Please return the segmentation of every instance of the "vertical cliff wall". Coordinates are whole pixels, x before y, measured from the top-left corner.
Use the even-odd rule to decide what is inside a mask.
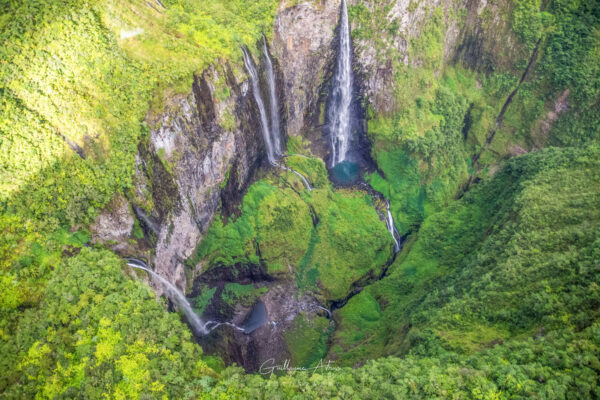
[[[418,67],[423,63],[422,56],[414,48],[416,39],[420,38],[436,10],[441,10],[440,28],[443,39],[443,58],[445,62],[460,62],[471,68],[487,71],[493,66],[511,69],[514,63],[526,55],[511,31],[509,18],[512,1],[489,2],[485,0],[463,0],[458,3],[438,0],[415,1],[411,0],[363,1],[348,1],[353,34],[354,64],[361,93],[376,112],[388,113],[397,110],[401,105],[395,103],[394,88],[394,74],[398,72],[397,63],[410,64]],[[285,2],[280,3],[275,23],[272,47],[283,72],[288,135],[309,134],[322,122],[313,116],[323,113],[319,108],[325,104],[321,90],[330,77],[335,54],[334,32],[339,18],[340,0]]]
[[[307,113],[313,110],[318,106],[320,94],[319,89],[335,56],[332,44],[335,29],[339,15],[340,0],[327,1],[310,1],[300,2],[291,6],[288,1],[284,1],[280,4],[274,27],[273,42],[273,51],[279,62],[283,71],[283,85],[285,93],[285,104],[288,135],[297,135],[310,128],[307,123]]]
[[[151,221],[155,221],[155,228],[150,227],[151,223],[146,223],[146,234],[155,242],[154,266],[158,273],[182,289],[187,286],[184,264],[209,226],[221,204],[223,208],[231,211],[244,193],[245,188],[261,162],[264,150],[259,133],[259,125],[254,108],[249,96],[248,85],[242,78],[237,80],[229,65],[219,68],[209,68],[200,76],[195,77],[191,93],[170,98],[163,112],[158,116],[148,121],[150,130],[147,142],[141,145],[137,164],[136,185],[133,202],[139,207],[138,217],[144,226],[144,221],[139,214],[146,214]]]

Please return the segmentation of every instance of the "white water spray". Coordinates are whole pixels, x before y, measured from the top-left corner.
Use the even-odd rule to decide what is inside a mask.
[[[276,90],[276,82],[274,74],[273,66],[268,49],[266,39],[263,34],[263,53],[265,58],[266,70],[267,84],[269,91],[271,126],[270,131],[275,154],[275,155],[280,156],[282,155],[280,135],[280,129],[279,108]]]
[[[127,265],[133,268],[143,270],[151,274],[151,276],[156,277],[165,287],[167,296],[178,305],[179,309],[185,314],[192,329],[197,336],[204,336],[220,326],[224,325],[229,326],[239,331],[245,332],[245,329],[238,326],[230,322],[220,322],[211,320],[204,323],[198,315],[193,310],[187,299],[175,286],[152,270],[147,267],[146,263],[138,259],[132,258],[126,258]]]
[[[400,246],[398,241],[396,237],[396,231],[392,214],[390,210],[390,204],[388,200],[386,204],[387,206],[387,218],[386,223],[388,230],[392,236],[395,243],[395,250],[396,254],[400,249]]]
[[[282,169],[293,173],[300,177],[306,187],[310,191],[312,189],[307,179],[300,173],[288,167],[279,164],[277,160],[283,154],[281,149],[280,130],[279,109],[276,90],[276,84],[272,62],[269,55],[265,37],[263,36],[263,50],[266,67],[267,85],[269,89],[270,103],[270,125],[260,89],[259,76],[252,58],[247,49],[242,47],[244,63],[250,77],[252,85],[253,96],[260,113],[261,126],[269,163]]]
[[[327,312],[329,320],[330,319],[332,319],[332,314],[330,310],[321,306],[317,305],[316,308],[320,309]]]
[[[331,167],[345,160],[349,148],[351,131],[351,109],[353,78],[352,69],[352,56],[350,32],[346,2],[342,0],[342,3],[339,26],[339,49],[338,53],[337,66],[333,80],[333,87],[331,104],[328,113],[330,123],[331,151]]]
[[[228,322],[227,322],[208,321],[205,325],[209,332],[211,332],[217,328],[224,325],[232,327],[234,329],[245,333],[245,330],[241,327],[232,323]]]
[[[187,299],[176,287],[167,280],[149,268],[147,266],[143,261],[133,258],[126,259],[128,266],[146,271],[156,278],[164,285],[167,296],[176,303],[179,308],[185,315],[196,336],[201,336],[209,333],[204,322],[200,318],[193,310]]]
[[[252,86],[252,90],[253,96],[259,110],[262,133],[265,144],[268,160],[270,164],[277,165],[276,158],[276,153],[271,138],[268,120],[264,104],[260,90],[259,76],[252,58],[245,47],[242,47],[243,58],[246,69],[249,75]]]
[[[308,191],[312,191],[312,188],[306,177],[300,173],[293,169],[282,165],[278,165],[281,169],[292,172],[293,173],[299,177],[302,180]]]

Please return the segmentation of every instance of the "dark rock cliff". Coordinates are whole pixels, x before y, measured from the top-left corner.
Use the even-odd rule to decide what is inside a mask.
[[[219,69],[211,67],[195,78],[191,94],[170,98],[164,110],[156,119],[148,122],[151,128],[147,143],[141,145],[137,164],[136,185],[133,202],[151,218],[156,221],[154,265],[157,272],[184,290],[187,286],[184,262],[191,254],[206,231],[221,205],[225,213],[232,213],[261,162],[264,151],[259,125],[246,81],[236,79],[229,66]]]

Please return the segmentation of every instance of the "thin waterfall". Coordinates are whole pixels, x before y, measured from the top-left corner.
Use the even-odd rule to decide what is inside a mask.
[[[278,165],[281,169],[292,172],[293,173],[299,177],[303,182],[307,189],[307,190],[312,191],[312,188],[308,181],[306,177],[297,171],[293,169],[282,165]]]
[[[242,47],[243,58],[246,69],[250,77],[252,88],[253,96],[259,110],[262,133],[265,144],[268,160],[270,164],[277,165],[277,161],[276,154],[271,137],[267,115],[260,90],[259,76],[252,58],[245,47]]]
[[[265,36],[263,34],[263,53],[265,58],[267,82],[269,91],[271,126],[270,131],[275,154],[278,156],[282,155],[280,135],[280,129],[279,108],[276,90],[276,82],[274,74],[273,65],[269,53]]]
[[[395,250],[396,254],[400,249],[400,245],[399,242],[396,237],[396,231],[392,214],[390,210],[390,204],[388,200],[387,202],[387,218],[386,223],[388,230],[392,236],[394,240],[395,244]]]
[[[143,270],[155,277],[165,286],[167,295],[170,299],[175,301],[181,311],[185,314],[192,329],[197,336],[202,336],[208,334],[218,327],[224,325],[229,326],[237,330],[246,332],[244,329],[230,322],[220,322],[211,320],[204,323],[200,317],[196,314],[187,299],[175,286],[152,270],[141,260],[134,258],[126,258],[127,264],[130,267]]]
[[[351,131],[351,110],[353,79],[352,68],[352,56],[350,31],[346,1],[342,0],[339,28],[339,48],[337,61],[337,65],[333,79],[333,88],[331,101],[328,113],[330,124],[331,150],[331,167],[345,160],[349,148]]]
[[[270,102],[270,125],[268,120],[266,111],[260,88],[259,76],[252,58],[247,49],[242,47],[244,63],[251,80],[253,92],[253,96],[260,112],[261,126],[267,152],[267,156],[271,165],[276,166],[284,170],[292,172],[300,177],[307,189],[311,191],[312,189],[307,179],[300,173],[288,167],[279,164],[276,160],[283,155],[281,148],[280,129],[279,109],[276,88],[276,82],[274,74],[272,61],[269,54],[266,39],[263,34],[263,51],[265,59],[266,68],[267,84],[269,90]]]
[[[228,322],[227,322],[208,321],[205,325],[209,332],[211,332],[217,328],[221,326],[228,326],[232,327],[232,328],[245,333],[245,332],[244,328],[238,326],[232,323]],[[210,328],[208,327],[211,326]]]
[[[316,308],[327,312],[329,320],[330,319],[332,319],[332,314],[330,310],[321,306],[317,305]]]
[[[301,178],[301,179],[304,183],[308,191],[312,191],[312,188],[309,183],[307,179],[300,173],[290,168],[291,171],[299,177]]]
[[[204,322],[200,318],[193,310],[187,299],[176,287],[164,278],[149,268],[147,266],[143,261],[133,258],[126,258],[127,265],[134,268],[146,271],[159,280],[164,286],[167,294],[170,299],[175,301],[181,311],[185,314],[190,325],[197,336],[202,336],[209,333]]]

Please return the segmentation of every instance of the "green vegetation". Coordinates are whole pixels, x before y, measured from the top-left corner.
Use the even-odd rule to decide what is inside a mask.
[[[355,46],[369,51],[390,76],[367,108],[368,132],[378,170],[367,177],[371,186],[389,199],[399,233],[409,236],[392,265],[393,242],[369,195],[362,191],[333,189],[322,160],[311,155],[309,143],[297,136],[288,139],[286,164],[305,176],[316,189],[309,192],[292,172],[264,175],[249,188],[238,211],[227,220],[217,216],[188,264],[237,272],[258,266],[275,278],[292,281],[300,291],[315,294],[320,301],[332,303],[362,290],[334,313],[335,324],[309,313],[297,316],[284,336],[294,366],[313,366],[315,371],[263,376],[248,374],[204,354],[181,319],[139,279],[145,274],[127,267],[113,252],[91,245],[88,227],[115,196],[134,197],[135,154],[145,148],[151,122],[172,95],[190,92],[193,76],[211,65],[228,63],[234,78],[243,73],[239,45],[254,46],[263,31],[270,38],[278,0],[165,0],[161,2],[140,0],[26,1],[0,0],[0,394],[7,398],[354,398],[458,398],[495,399],[600,397],[600,146],[600,5],[598,0],[512,0],[492,2],[480,14],[459,9],[453,0],[434,6],[430,2],[411,0],[405,11],[419,15],[414,35],[403,30],[403,17],[392,11],[393,0],[365,0],[349,5]],[[493,42],[492,55],[486,44],[448,60],[445,32],[450,23],[464,28],[468,17],[477,18],[477,40]],[[268,289],[228,282],[220,293],[223,305],[251,305]],[[165,175],[151,178],[149,189],[167,191],[174,165],[157,154]],[[213,302],[218,289],[205,287],[192,302],[199,315]],[[214,100],[225,103],[232,95],[221,69]],[[218,122],[227,129],[237,126],[232,108],[226,109]],[[145,236],[137,220],[128,246]],[[140,203],[152,210],[152,195]],[[290,0],[280,7],[293,7],[301,2]],[[340,369],[327,371],[327,359]],[[172,199],[162,195],[167,210]]]
[[[599,131],[598,94],[600,90],[600,71],[596,61],[600,53],[600,43],[597,38],[599,22],[597,1],[550,1],[542,11],[538,0],[516,0],[511,8],[510,26],[518,44],[506,51],[519,56],[513,68],[502,67],[499,59],[492,71],[473,69],[466,60],[461,63],[445,63],[443,56],[443,27],[462,16],[442,12],[442,7],[426,8],[427,13],[419,36],[408,42],[408,65],[393,47],[394,30],[388,32],[380,21],[388,16],[390,5],[388,1],[371,2],[369,8],[360,3],[350,8],[350,17],[358,27],[352,31],[360,46],[375,44],[378,56],[390,63],[394,71],[392,95],[380,99],[376,93],[372,103],[378,107],[385,101],[388,111],[379,113],[369,109],[369,134],[373,144],[373,156],[384,176],[371,176],[371,184],[375,189],[389,195],[393,214],[400,232],[405,233],[417,228],[424,218],[453,200],[470,175],[483,176],[505,158],[531,148],[541,147],[549,142],[556,145],[579,145],[597,140]],[[500,126],[496,127],[496,121],[509,94],[514,90],[525,71],[531,57],[533,65],[505,113]],[[556,112],[556,103],[562,95],[564,104],[558,106],[564,115],[555,123],[547,118]],[[471,159],[478,155],[478,166],[472,165]],[[388,19],[389,28],[396,23]],[[492,131],[494,139],[487,143]],[[533,51],[539,42],[538,53]]]
[[[600,150],[597,146],[588,150],[548,150],[510,160],[493,178],[481,183],[461,200],[425,219],[416,239],[404,257],[399,257],[389,270],[391,275],[367,288],[339,311],[340,326],[335,335],[335,346],[331,349],[342,361],[350,363],[375,355],[416,353],[431,356],[448,350],[467,355],[510,339],[529,337],[560,329],[570,329],[577,333],[590,326],[596,317],[597,254],[600,229],[600,178],[597,161]]]
[[[327,171],[324,163],[321,159],[313,157],[307,157],[295,155],[291,155],[286,158],[286,165],[304,175],[308,180],[312,187],[319,188],[325,188],[329,186],[329,181]]]
[[[193,397],[218,375],[208,365],[200,347],[192,343],[189,329],[180,321],[178,315],[165,312],[165,305],[157,302],[153,293],[145,284],[127,277],[122,272],[123,262],[112,253],[83,248],[77,255],[56,264],[52,276],[48,281],[39,306],[26,308],[18,318],[11,319],[13,331],[3,330],[1,370],[2,369],[1,389],[8,398],[25,398],[83,397],[98,398],[104,395],[114,398],[158,397],[187,398]]]
[[[308,245],[312,225],[309,208],[305,202],[290,188],[279,189],[266,181],[259,181],[250,187],[243,201],[240,217],[224,226],[221,218],[216,218],[207,235],[198,248],[196,257],[192,263],[205,259],[208,265],[232,266],[238,263],[260,263],[257,248],[268,267],[268,272],[274,274],[289,274],[288,265],[298,263]]]
[[[274,180],[262,180],[252,185],[243,199],[240,216],[226,224],[217,217],[189,263],[194,266],[200,261],[215,268],[241,266],[250,264],[265,265],[269,274],[279,277],[292,276],[301,290],[314,290],[319,286],[327,299],[336,300],[345,298],[354,283],[378,275],[391,257],[393,243],[384,223],[380,220],[369,197],[365,194],[346,191],[333,191],[328,184],[321,188],[310,191],[304,190],[298,194],[288,186],[286,179],[295,175],[286,173]],[[312,177],[308,166],[321,175],[325,174],[323,162],[298,157],[293,160],[303,160],[294,167]]]
[[[3,22],[0,40],[3,45],[0,54],[0,78],[4,89],[0,95],[3,118],[0,122],[3,148],[20,150],[0,153],[0,170],[5,178],[0,189],[0,200],[9,212],[57,223],[88,223],[116,192],[122,192],[130,188],[137,142],[148,132],[143,120],[151,102],[162,101],[164,90],[189,91],[193,71],[200,71],[218,57],[238,60],[238,44],[252,44],[271,23],[276,2],[265,0],[248,5],[241,1],[223,3],[218,1],[181,0],[167,2],[168,10],[159,12],[142,1],[126,5],[119,2],[51,2],[3,3],[3,14],[12,16]],[[86,156],[85,161],[67,146],[67,142],[80,147]],[[124,38],[141,23],[145,30],[139,36]]]
[[[336,192],[313,190],[307,198],[314,207],[319,223],[312,233],[310,244],[298,267],[296,275],[298,286],[302,289],[309,289],[317,284],[323,288],[325,297],[331,300],[339,300],[346,296],[354,283],[378,276],[391,258],[393,250],[393,242],[384,222],[380,221],[369,196],[364,194],[341,191]]]
[[[266,381],[260,376],[244,374],[240,369],[229,368],[225,371],[221,381],[208,394],[214,397],[235,395],[238,399],[281,398],[331,398],[342,397],[348,399],[413,398],[467,398],[474,399],[543,398],[596,398],[598,391],[597,379],[598,363],[597,355],[599,324],[596,323],[580,332],[561,330],[540,338],[527,340],[511,340],[502,345],[487,349],[473,356],[459,356],[453,353],[442,353],[429,357],[409,355],[403,358],[390,357],[370,361],[360,368],[326,369],[327,363],[309,372],[298,372],[292,376],[272,377]],[[335,362],[330,367],[338,367]]]
[[[89,238],[85,228],[116,193],[127,194],[132,185],[135,152],[147,136],[146,114],[160,112],[166,96],[189,91],[193,75],[218,59],[237,61],[239,44],[253,45],[263,31],[270,32],[277,2],[273,0],[251,2],[229,1],[164,0],[167,9],[146,1],[38,1],[18,2],[1,0],[0,9],[0,279],[1,393],[10,398],[98,397],[125,398],[155,397],[194,398],[218,375],[207,366],[220,364],[204,356],[176,315],[168,315],[165,304],[158,303],[146,287],[123,276],[121,262],[110,253],[80,248]],[[137,238],[142,237],[139,227],[135,229]]]
[[[323,317],[315,317],[311,319],[306,315],[300,314],[294,320],[291,327],[284,335],[286,343],[291,352],[291,360],[294,366],[303,367],[308,367],[313,366],[325,357],[327,350],[327,340],[332,331],[332,327],[329,320]]]
[[[226,284],[221,296],[224,302],[229,305],[233,306],[238,303],[248,307],[253,305],[259,297],[268,291],[267,287],[255,288],[253,284],[243,285],[236,283],[229,283]]]
[[[463,398],[486,399],[523,398],[595,398],[598,393],[600,326],[597,321],[600,235],[600,148],[596,145],[587,149],[550,149],[510,160],[493,178],[479,184],[461,200],[426,219],[416,239],[411,241],[393,266],[389,276],[367,288],[335,314],[341,326],[334,334],[334,344],[329,353],[340,357],[331,370],[313,361],[314,370],[264,379],[229,367],[208,394],[214,396],[234,392],[241,398],[284,397],[304,396],[318,398],[341,396],[354,399],[374,398]],[[289,331],[290,340],[318,333],[301,318],[293,323],[302,329]],[[293,342],[293,357],[306,360],[312,356],[309,350]],[[354,365],[372,357],[386,354],[403,355],[369,361],[361,368],[339,367],[345,364]]]
[[[208,305],[210,304],[217,289],[216,286],[212,288],[203,288],[200,295],[192,299],[192,303],[194,311],[199,315],[202,315]]]

